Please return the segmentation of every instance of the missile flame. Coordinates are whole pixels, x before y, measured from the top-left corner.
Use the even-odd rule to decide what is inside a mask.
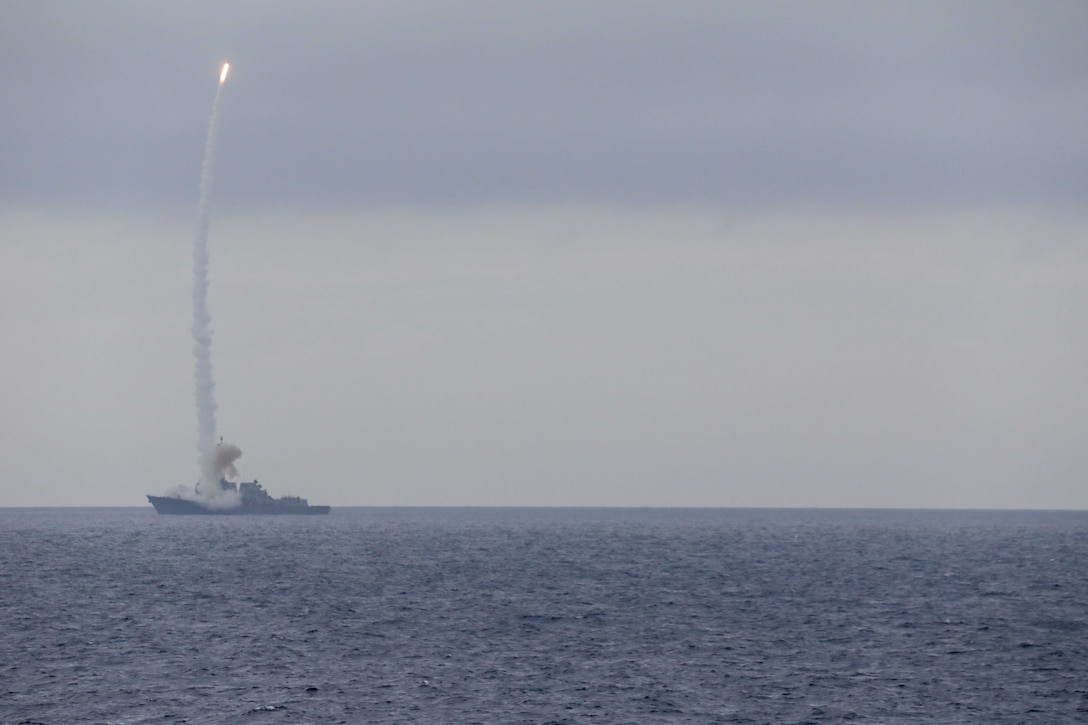
[[[230,64],[225,62],[222,68],[220,78],[220,85],[224,82],[227,76],[229,69]]]

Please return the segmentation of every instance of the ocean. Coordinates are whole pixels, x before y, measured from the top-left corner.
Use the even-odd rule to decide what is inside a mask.
[[[328,517],[157,517],[149,507],[106,509],[0,509],[0,723],[1048,723],[1088,722],[1088,512],[681,509],[456,509],[336,508]]]

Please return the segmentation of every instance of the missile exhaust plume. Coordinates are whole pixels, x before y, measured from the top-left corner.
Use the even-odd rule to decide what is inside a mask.
[[[209,261],[210,263],[208,244],[217,130],[221,91],[230,64],[224,64],[213,101],[207,134],[201,173],[196,232],[193,251],[193,283],[192,292],[193,314],[192,335],[193,339],[195,398],[198,428],[197,445],[200,480],[207,485],[201,487],[201,494],[216,497],[219,493],[220,466],[217,457],[217,428],[213,370],[211,360],[211,319],[207,303]]]

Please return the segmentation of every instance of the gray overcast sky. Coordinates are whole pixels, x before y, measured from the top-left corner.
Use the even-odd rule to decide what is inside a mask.
[[[1087,507],[1088,310],[1088,4],[1081,2],[380,2],[7,2],[0,3],[0,321],[0,505],[132,505],[196,476],[190,323],[191,246],[204,136],[220,64],[233,63],[222,101],[211,243],[211,297],[220,430],[247,453],[239,463],[273,490],[333,504]]]

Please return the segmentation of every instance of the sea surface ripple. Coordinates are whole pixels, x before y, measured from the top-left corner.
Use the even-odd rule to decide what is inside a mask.
[[[337,509],[328,517],[160,517],[149,509],[0,509],[0,723],[834,723],[1088,723],[1088,513],[680,509]]]

